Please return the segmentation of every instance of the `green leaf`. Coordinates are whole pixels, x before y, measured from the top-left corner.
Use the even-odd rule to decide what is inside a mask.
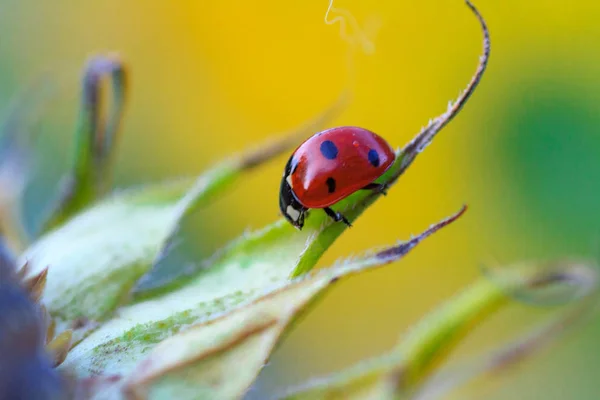
[[[326,276],[302,280],[290,284],[258,299],[238,310],[226,313],[223,317],[193,326],[159,344],[151,353],[147,359],[140,364],[126,380],[125,391],[140,396],[147,393],[153,398],[211,398],[228,399],[240,397],[252,383],[266,361],[276,343],[292,319],[299,313],[325,288],[331,284],[332,279]]]
[[[551,323],[536,331],[534,335],[526,335],[503,350],[485,364],[478,364],[481,368],[478,372],[504,367],[508,364],[515,363],[531,353],[544,338],[547,342],[566,329],[565,322],[572,324],[598,303],[598,278],[596,269],[588,265],[570,262],[547,265],[530,264],[519,268],[505,269],[499,278],[492,281],[485,277],[476,282],[423,319],[407,333],[396,347],[386,355],[365,361],[331,376],[312,381],[301,387],[292,389],[280,398],[300,400],[310,399],[365,398],[389,399],[410,398],[418,394],[430,396],[438,393],[429,386],[427,381],[434,369],[447,359],[450,352],[472,331],[474,326],[481,323],[500,309],[510,304],[515,292],[529,292],[534,297],[536,291],[546,289],[550,286],[558,285],[571,290],[573,294],[568,300],[577,304],[567,314],[561,314]],[[434,381],[444,394],[448,383]],[[367,398],[366,393],[377,395]]]
[[[357,259],[292,280],[284,280],[272,286],[260,279],[266,272],[264,262],[251,262],[265,250],[260,245],[242,254],[235,252],[224,257],[206,273],[212,273],[196,283],[156,300],[151,300],[121,309],[118,317],[108,322],[74,348],[63,365],[81,376],[110,373],[124,375],[124,391],[137,394],[151,392],[155,398],[236,398],[248,389],[281,337],[299,314],[338,279],[400,259],[424,239],[457,219],[467,208],[463,208],[459,213],[433,226],[422,234],[409,241]],[[231,287],[232,283],[238,284],[250,281],[260,281],[246,284],[246,289]],[[248,265],[239,266],[243,259],[248,260]],[[214,297],[217,292],[224,293],[223,297]],[[151,350],[145,361],[138,363]],[[277,268],[276,264],[270,264],[271,269]],[[237,373],[232,376],[231,371],[237,369]]]
[[[249,171],[291,147],[336,113],[344,99],[343,97],[332,108],[301,128],[280,139],[266,143],[257,150],[247,152],[218,164],[195,180],[184,180],[132,189],[118,193],[99,202],[69,220],[65,224],[43,236],[20,256],[19,264],[28,264],[29,275],[35,275],[49,266],[47,284],[42,300],[56,321],[59,332],[73,323],[79,326],[84,320],[100,321],[110,316],[117,306],[127,300],[130,290],[140,277],[167,251],[168,243],[180,220],[228,188],[244,172]]]
[[[84,72],[80,115],[75,134],[76,142],[71,175],[65,180],[56,210],[46,223],[43,230],[47,231],[58,226],[83,209],[88,205],[108,193],[116,145],[118,141],[118,135],[123,117],[125,104],[127,99],[128,77],[127,70],[120,59],[97,56],[90,60]],[[107,117],[102,114],[107,105],[103,103],[102,82],[107,76],[112,82],[113,106]]]

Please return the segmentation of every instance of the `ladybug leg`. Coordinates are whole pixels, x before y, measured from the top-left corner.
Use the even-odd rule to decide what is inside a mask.
[[[388,184],[384,184],[374,183],[370,183],[368,184],[361,189],[364,190],[371,190],[371,191],[385,195],[387,195]]]
[[[352,227],[351,223],[350,223],[344,215],[339,212],[337,212],[328,207],[325,207],[324,210],[328,216],[332,218],[335,222],[338,222],[343,221],[348,227]]]

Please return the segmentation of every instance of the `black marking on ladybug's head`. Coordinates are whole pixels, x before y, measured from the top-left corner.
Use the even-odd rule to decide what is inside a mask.
[[[292,156],[286,165],[282,179],[280,189],[279,204],[281,213],[292,225],[301,230],[304,224],[304,220],[307,209],[299,202],[294,193],[291,184],[291,177],[297,166],[297,160]]]
[[[335,144],[330,140],[326,140],[322,142],[320,146],[320,150],[323,156],[328,159],[333,160],[337,157],[338,153],[338,150]]]
[[[378,152],[374,149],[370,149],[368,153],[368,159],[372,166],[377,167],[380,165],[380,160]]]
[[[328,188],[328,192],[330,193],[334,193],[336,189],[336,182],[334,178],[330,177],[328,177],[326,181],[326,184]]]

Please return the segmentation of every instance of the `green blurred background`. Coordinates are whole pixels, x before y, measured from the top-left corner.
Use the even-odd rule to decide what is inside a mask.
[[[600,252],[600,187],[599,86],[600,2],[586,0],[572,3],[547,0],[507,1],[478,0],[477,4],[489,24],[492,37],[492,55],[487,73],[469,104],[416,162],[387,197],[380,200],[327,252],[320,265],[327,266],[338,258],[404,239],[469,203],[470,209],[461,221],[432,238],[402,262],[341,282],[291,334],[262,375],[254,396],[317,376],[389,349],[408,326],[480,275],[481,265],[568,256],[596,257]],[[327,26],[323,20],[328,1],[135,1],[103,0],[94,2],[7,0],[0,2],[0,106],[5,110],[14,96],[46,70],[55,75],[63,94],[48,107],[41,123],[35,179],[27,194],[30,222],[38,220],[67,164],[77,106],[78,78],[85,59],[96,52],[118,52],[130,63],[133,87],[118,161],[116,185],[120,187],[182,175],[195,175],[220,159],[297,126],[329,106],[347,85],[347,44],[340,38],[339,26]],[[338,0],[334,6],[350,10],[374,42],[374,54],[357,54],[354,66],[353,103],[332,125],[359,125],[380,133],[396,147],[408,142],[429,119],[443,112],[471,77],[482,49],[478,24],[461,0],[410,1],[384,0],[372,1]],[[600,321],[595,321],[529,362],[495,386],[479,388],[489,398],[597,399],[600,358]],[[279,181],[286,157],[281,157],[248,177],[219,201],[200,211],[188,224],[199,233],[186,244],[197,257],[210,253],[248,228],[256,229],[278,218],[277,200]],[[459,350],[456,359],[472,356],[541,319],[546,312],[517,307],[479,328]]]

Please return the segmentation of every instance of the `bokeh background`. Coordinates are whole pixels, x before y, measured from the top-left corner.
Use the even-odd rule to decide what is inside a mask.
[[[337,0],[334,6],[350,10],[375,47],[372,55],[356,51],[352,68],[348,63],[348,44],[340,36],[339,25],[329,26],[322,21],[329,1],[134,1],[104,0],[95,2],[3,0],[0,6],[0,109],[6,110],[12,99],[44,72],[52,73],[62,95],[48,105],[38,129],[36,176],[27,193],[29,224],[34,226],[54,192],[59,176],[67,166],[76,112],[80,69],[88,56],[100,52],[119,52],[132,68],[132,89],[115,180],[119,187],[197,173],[226,156],[295,127],[329,106],[350,83],[355,97],[346,111],[329,125],[355,124],[379,132],[395,146],[403,146],[429,119],[443,112],[471,77],[482,49],[479,26],[461,0],[414,1],[410,0]],[[479,276],[481,265],[568,256],[596,258],[600,251],[600,151],[599,76],[600,2],[587,0],[572,3],[547,0],[480,0],[476,3],[485,17],[492,33],[492,55],[487,73],[468,105],[413,165],[387,197],[380,200],[328,252],[319,264],[326,267],[338,258],[405,239],[468,203],[471,208],[463,219],[426,242],[405,260],[341,283],[297,327],[262,374],[254,397],[332,371],[390,348],[407,327]],[[495,386],[476,393],[495,399],[595,399],[598,395],[600,324],[598,319],[530,361]],[[209,254],[247,228],[256,229],[278,218],[277,195],[285,155],[249,175],[224,197],[196,214],[188,224],[196,231],[186,245],[196,257]],[[478,329],[458,351],[455,359],[473,356],[538,321],[546,313],[516,306]]]

